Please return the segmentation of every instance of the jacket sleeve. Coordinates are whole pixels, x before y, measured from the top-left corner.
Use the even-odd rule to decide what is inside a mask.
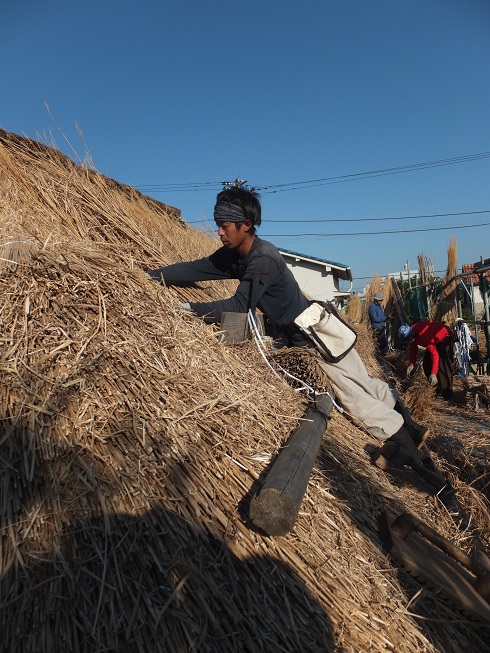
[[[375,323],[377,321],[376,319],[375,310],[375,306],[376,305],[372,304],[369,306],[368,313],[371,324]]]
[[[186,285],[198,281],[202,281],[232,278],[229,266],[226,263],[225,258],[218,249],[213,255],[189,262],[181,262],[173,264],[157,269],[148,272],[148,275],[156,280],[163,281],[168,285]]]
[[[373,302],[369,307],[368,312],[371,324],[374,329],[382,329],[386,322],[386,317],[384,312],[382,308]]]
[[[427,344],[426,351],[430,353],[432,363],[431,368],[431,374],[437,375],[439,368],[439,354],[437,348],[434,344]]]
[[[263,296],[274,282],[279,272],[276,263],[269,257],[265,255],[258,256],[248,265],[244,276],[241,280],[234,295],[227,299],[208,302],[190,303],[191,310],[197,315],[203,317],[205,322],[210,323],[220,323],[223,312],[231,312],[246,313],[250,305],[251,300],[254,276],[258,274],[258,282],[256,290],[255,303],[259,305]]]
[[[418,355],[418,346],[415,341],[411,341],[409,344],[409,361],[411,365],[415,365]]]
[[[203,318],[206,323],[220,323],[223,312],[232,312],[247,313],[252,284],[251,278],[245,278],[239,284],[235,293],[232,297],[222,300],[218,300],[207,302],[190,302],[191,309],[194,314]]]

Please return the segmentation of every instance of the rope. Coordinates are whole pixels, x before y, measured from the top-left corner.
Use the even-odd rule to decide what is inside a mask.
[[[276,377],[282,381],[285,382],[284,378],[278,374],[276,370],[272,366],[266,354],[266,347],[256,321],[250,309],[248,312],[248,323],[259,351],[267,365]],[[283,374],[300,384],[301,388],[296,388],[295,391],[299,392],[304,390],[315,399],[316,396],[327,395],[331,400],[334,406],[340,413],[344,412],[342,407],[338,405],[330,393],[326,391],[324,392],[319,392],[309,385],[303,380],[293,375],[283,368],[276,360],[275,364]]]

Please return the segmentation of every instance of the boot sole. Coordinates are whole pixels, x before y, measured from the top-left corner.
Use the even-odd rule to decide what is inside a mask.
[[[430,430],[428,428],[422,437],[420,443],[416,445],[419,450],[424,446],[430,434]]]
[[[433,487],[425,482],[416,472],[409,468],[394,466],[389,459],[385,458],[382,454],[377,455],[376,451],[371,458],[372,463],[390,476],[408,483],[409,485],[414,491],[425,499],[430,499],[434,497],[435,491]]]
[[[371,457],[371,461],[375,466],[384,471],[394,470],[398,470],[402,469],[398,466],[393,464],[389,459],[382,455],[379,450],[379,449],[373,453]]]

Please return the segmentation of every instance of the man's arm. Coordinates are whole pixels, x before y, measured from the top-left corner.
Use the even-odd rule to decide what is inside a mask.
[[[208,302],[190,303],[192,311],[197,315],[204,318],[207,323],[213,323],[220,322],[224,312],[233,312],[246,313],[251,303],[253,291],[253,282],[256,274],[258,282],[255,289],[254,301],[256,306],[260,306],[261,300],[275,280],[279,272],[277,267],[277,263],[270,257],[265,255],[259,255],[248,263],[245,275],[241,280],[234,295],[227,299]],[[261,306],[261,310],[267,313],[266,307]]]
[[[415,365],[417,361],[418,353],[418,346],[417,344],[414,340],[409,343],[409,361],[411,365]]]
[[[231,278],[231,272],[227,267],[223,255],[218,255],[220,249],[211,256],[189,262],[181,262],[173,264],[157,269],[148,272],[148,275],[156,280],[163,281],[168,285],[186,285],[198,281],[204,281]]]
[[[372,304],[369,306],[368,313],[371,324],[377,322],[375,312],[375,308],[376,308],[374,304]]]
[[[439,368],[439,354],[437,348],[434,344],[427,344],[426,351],[430,353],[432,363],[431,368],[431,374],[437,375]]]
[[[235,295],[229,298],[222,300],[218,300],[207,302],[190,302],[190,307],[193,313],[198,316],[203,317],[204,321],[208,323],[220,323],[223,312],[231,312],[246,313],[248,309],[251,295],[252,281],[249,277],[241,281],[238,286]]]

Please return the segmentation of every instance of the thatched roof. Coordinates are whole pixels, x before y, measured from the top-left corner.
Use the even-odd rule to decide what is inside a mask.
[[[233,283],[199,284],[193,289],[167,289],[152,282],[143,271],[169,263],[205,255],[217,244],[181,221],[178,211],[74,163],[52,148],[2,131],[0,138],[1,425],[0,430],[1,553],[0,602],[0,650],[29,652],[104,651],[219,651],[488,651],[488,629],[473,624],[434,592],[420,585],[382,553],[376,515],[385,508],[393,515],[408,509],[464,548],[467,540],[442,505],[425,500],[410,487],[396,484],[371,464],[364,448],[373,441],[338,413],[333,415],[294,530],[286,536],[273,539],[251,529],[245,505],[271,459],[277,454],[303,413],[304,401],[295,390],[272,374],[251,343],[230,347],[218,341],[214,328],[181,312],[180,302],[232,293]],[[440,465],[452,476],[465,508],[475,516],[486,538],[489,527],[486,499],[443,458]],[[381,374],[367,334],[361,328],[359,349],[372,372]]]

